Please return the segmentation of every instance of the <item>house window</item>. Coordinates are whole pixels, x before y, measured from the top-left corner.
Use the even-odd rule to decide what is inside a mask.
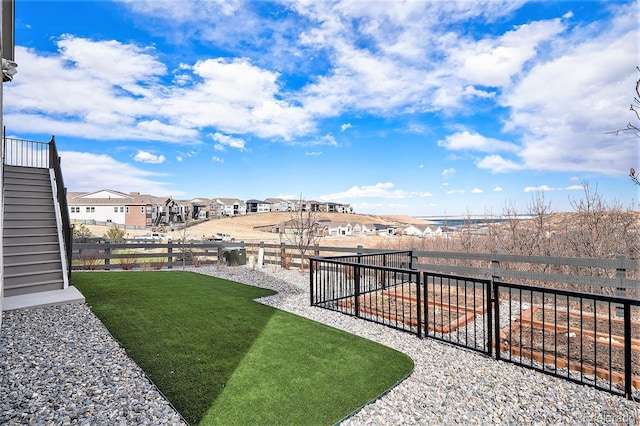
[[[140,213],[143,214],[145,213],[145,208],[146,207],[142,206],[140,208]]]
[[[86,213],[94,213],[95,211],[95,207],[86,207]]]
[[[120,213],[124,212],[124,207],[121,206],[119,212],[120,210]]]
[[[118,207],[116,207],[118,206],[114,207],[114,213],[117,213],[118,211]]]
[[[126,214],[129,214],[130,210],[129,211],[129,206],[126,206]]]

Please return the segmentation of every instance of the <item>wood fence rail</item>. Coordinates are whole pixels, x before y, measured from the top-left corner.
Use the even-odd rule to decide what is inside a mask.
[[[598,292],[604,291],[630,297],[640,297],[640,261],[619,255],[612,259],[514,255],[498,253],[471,253],[412,250],[412,269],[444,273],[465,275],[546,285],[555,283]],[[87,269],[82,263],[83,253],[96,255],[111,268],[117,268],[112,259],[126,258],[131,250],[136,251],[139,259],[164,259],[168,268],[178,265],[176,258],[181,259],[179,264],[183,264],[183,253],[188,253],[186,263],[192,265],[194,259],[199,259],[204,264],[222,262],[225,251],[241,248],[246,250],[247,259],[259,266],[269,265],[301,268],[300,251],[296,246],[282,243],[255,243],[243,242],[227,243],[191,240],[187,243],[171,242],[167,243],[145,242],[138,240],[118,240],[112,243],[101,240],[74,241],[73,250],[74,269]],[[375,253],[381,250],[358,247],[321,246],[317,245],[306,251],[304,261],[306,266],[309,257]]]

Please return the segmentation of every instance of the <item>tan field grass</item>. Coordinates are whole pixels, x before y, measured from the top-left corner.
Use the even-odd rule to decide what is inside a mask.
[[[279,234],[255,230],[256,227],[275,225],[294,218],[295,214],[287,212],[273,212],[267,213],[214,219],[189,227],[184,231],[167,229],[167,234],[176,240],[184,236],[188,239],[198,240],[215,235],[217,233],[224,233],[232,235],[236,241],[243,241],[251,243],[263,242],[268,243],[290,243],[286,241],[281,241]],[[319,219],[340,222],[361,223],[367,225],[380,224],[399,227],[429,222],[414,217],[401,215],[387,216],[356,214],[330,213],[321,213]],[[323,237],[320,243],[321,245],[345,247],[356,247],[360,244],[364,247],[376,247],[381,243],[388,241],[391,237],[377,236],[343,236],[341,237]],[[105,226],[85,225],[96,236],[102,236],[109,228]],[[126,238],[133,238],[138,235],[148,234],[150,230],[134,230],[126,229]]]

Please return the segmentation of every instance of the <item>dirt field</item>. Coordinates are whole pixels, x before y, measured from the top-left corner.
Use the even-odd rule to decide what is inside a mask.
[[[215,219],[186,228],[186,239],[200,239],[220,233],[230,234],[238,241],[243,241],[253,243],[261,242],[270,243],[281,243],[280,238],[278,234],[255,230],[255,227],[274,225],[294,218],[291,213],[272,212],[268,213]],[[387,216],[332,213],[322,213],[321,219],[339,222],[346,221],[353,223],[361,223],[366,225],[381,224],[400,227],[429,222],[409,216]],[[382,236],[337,236],[335,237],[323,237],[319,244],[328,246],[355,247],[359,245],[365,247],[376,247],[389,244],[397,238]],[[96,236],[101,236],[108,230],[107,226],[85,225]],[[128,239],[139,235],[146,235],[149,231],[143,230],[126,230]],[[172,230],[168,229],[166,233],[174,238],[182,238],[183,231]]]

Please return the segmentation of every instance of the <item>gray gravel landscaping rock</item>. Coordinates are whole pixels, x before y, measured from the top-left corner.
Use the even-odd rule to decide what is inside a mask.
[[[185,424],[180,416],[134,362],[127,355],[87,306],[76,304],[5,312],[0,333],[0,424],[58,425],[62,424],[85,425],[174,425]]]
[[[225,267],[205,266],[191,271],[276,290],[279,294],[259,299],[262,303],[309,318],[383,344],[408,354],[414,360],[415,368],[411,375],[383,396],[363,407],[340,423],[344,425],[408,425],[425,424],[448,425],[526,424],[581,425],[640,425],[640,404],[600,391],[504,362],[488,358],[478,353],[429,339],[420,339],[412,335],[335,312],[309,306],[309,276],[297,270],[266,268],[259,271],[244,267]],[[55,307],[5,312],[0,333],[0,424],[59,424],[106,425],[145,424],[152,425],[181,424],[181,418],[85,305],[68,305]]]
[[[409,425],[424,424],[447,425],[471,424],[476,425],[498,424],[513,425],[533,424],[540,425],[640,425],[640,404],[611,394],[501,361],[497,361],[472,351],[430,339],[420,339],[413,335],[339,313],[309,306],[309,275],[295,270],[267,269],[253,271],[245,267],[205,267],[196,271],[244,283],[274,289],[279,294],[260,299],[262,303],[306,317],[383,344],[408,354],[415,362],[414,372],[405,380],[383,396],[367,405],[343,421],[341,425]]]

